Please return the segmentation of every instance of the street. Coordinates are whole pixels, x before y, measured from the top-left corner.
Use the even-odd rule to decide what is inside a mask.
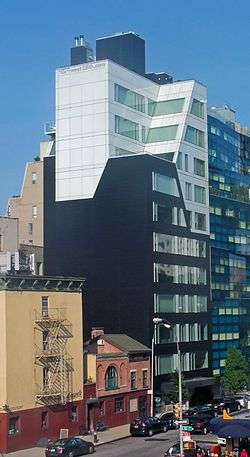
[[[164,451],[177,441],[177,431],[167,431],[169,432],[157,434],[150,438],[148,437],[131,437],[99,446],[97,446],[95,456],[98,457],[164,457]],[[9,454],[10,457],[44,457],[44,450],[40,448],[35,448],[31,449]],[[200,443],[205,442],[209,442],[215,439],[212,435],[202,436],[204,435],[194,435],[193,438]]]

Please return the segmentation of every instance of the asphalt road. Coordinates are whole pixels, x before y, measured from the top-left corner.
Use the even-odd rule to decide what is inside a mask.
[[[162,433],[155,435],[151,438],[145,437],[134,437],[128,438],[118,441],[97,447],[95,457],[163,457],[165,452],[170,446],[178,441],[176,431],[169,431],[166,433]],[[212,437],[208,435],[206,437],[199,435],[197,435],[192,437],[200,443],[205,442],[209,442]]]

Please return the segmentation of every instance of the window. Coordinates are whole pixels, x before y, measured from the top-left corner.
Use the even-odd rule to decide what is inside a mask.
[[[194,158],[194,174],[199,175],[197,176],[205,177],[205,161],[202,160],[197,158]]]
[[[34,171],[32,174],[32,184],[35,184],[37,180],[37,175]]]
[[[31,235],[33,234],[33,224],[32,223],[28,223],[28,234]]]
[[[116,101],[127,106],[136,110],[144,113],[145,111],[145,97],[133,91],[123,87],[117,84],[115,84],[115,101]]]
[[[10,417],[9,420],[8,434],[11,435],[16,435],[20,430],[20,420],[18,416],[14,417]]]
[[[32,206],[32,217],[36,218],[37,216],[37,206]]]
[[[135,371],[131,371],[130,374],[130,386],[131,390],[137,389],[136,388],[136,371],[134,370]]]
[[[176,311],[176,297],[175,295],[159,294],[161,295],[156,295],[154,296],[155,306],[155,312],[166,313],[175,313]]]
[[[182,170],[183,166],[183,156],[181,151],[179,151],[177,161],[177,168],[181,170]]]
[[[151,143],[167,141],[175,140],[176,138],[178,125],[169,125],[171,126],[166,126],[151,128],[149,129],[146,142]]]
[[[185,98],[179,98],[181,99],[166,100],[157,102],[151,101],[153,100],[148,100],[148,114],[151,116],[159,116],[171,114],[181,113],[183,109],[184,102]]]
[[[44,330],[42,333],[42,339],[43,347],[43,351],[47,351],[49,348],[49,338],[48,340],[49,334],[49,330]]]
[[[49,369],[48,367],[44,367],[43,370],[43,387],[47,387],[49,382]]]
[[[191,114],[192,114],[203,119],[204,119],[204,103],[201,102],[195,99],[193,99],[191,110]]]
[[[143,388],[148,388],[148,371],[149,370],[145,369],[143,370],[142,371],[142,382]]]
[[[188,154],[185,154],[185,171],[188,172],[189,170],[189,163]]]
[[[124,398],[122,397],[118,397],[120,398],[115,398],[115,413],[119,413],[124,411]]]
[[[107,370],[105,376],[105,389],[108,390],[114,390],[118,388],[118,376],[116,368],[114,366],[110,366]]]
[[[129,120],[116,115],[115,118],[115,132],[119,134],[130,138],[139,141],[139,125],[136,123]]]
[[[201,186],[195,185],[194,188],[194,198],[195,202],[202,204],[206,204],[206,190],[205,188]]]
[[[154,264],[154,282],[161,284],[173,283],[178,284],[185,284],[202,285],[200,284],[206,285],[206,270],[202,268],[183,265],[184,266],[178,265],[173,265],[157,263],[158,264]]]
[[[195,128],[191,126],[187,126],[185,138],[185,141],[196,145],[203,148],[205,147],[205,137],[204,132]]]
[[[43,411],[41,414],[41,430],[47,430],[48,428],[48,413],[47,411]]]
[[[77,422],[78,418],[78,414],[77,407],[78,406],[72,405],[70,411],[70,421],[73,422]]]
[[[153,173],[153,190],[156,191],[161,192],[168,195],[179,196],[179,193],[177,184],[176,179],[170,176],[162,175],[157,173]]]
[[[141,141],[144,143],[146,143],[147,131],[146,127],[144,126],[142,126],[141,129]]]
[[[201,257],[206,258],[206,242],[194,239],[190,239],[185,237],[181,237],[159,233],[153,232],[153,243],[154,251],[167,253],[172,254],[189,256],[196,257]]]
[[[42,296],[42,316],[43,318],[47,318],[48,316],[48,311],[49,301],[49,297],[47,296]]]
[[[206,229],[206,215],[201,213],[196,213],[195,211],[195,229],[198,230],[205,231]]]
[[[158,358],[158,370],[157,374],[160,375],[161,375],[174,372],[177,368],[177,364],[175,363],[175,359],[173,355],[159,355]]]
[[[190,200],[191,202],[192,198],[192,187],[191,183],[187,182],[185,182],[185,198],[186,200]]]

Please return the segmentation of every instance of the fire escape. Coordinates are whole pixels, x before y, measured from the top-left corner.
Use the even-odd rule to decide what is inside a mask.
[[[42,368],[42,382],[38,385],[36,397],[38,403],[45,405],[52,405],[65,404],[75,397],[72,388],[72,377],[73,371],[72,358],[67,351],[67,344],[69,339],[73,337],[71,323],[65,318],[65,310],[61,309],[52,309],[48,312],[42,312],[40,316],[36,316],[35,323],[35,327],[41,334],[42,340],[42,344],[36,347],[35,363]]]

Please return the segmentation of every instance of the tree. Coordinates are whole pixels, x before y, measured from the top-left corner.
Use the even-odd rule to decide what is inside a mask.
[[[166,394],[165,395],[165,401],[167,404],[172,402],[174,403],[178,403],[179,401],[179,383],[178,372],[176,372],[171,375],[171,378],[168,385],[168,390]],[[184,403],[190,399],[190,393],[188,389],[183,381],[183,376],[182,379],[182,399],[183,403]]]
[[[235,348],[229,348],[227,352],[227,357],[225,363],[225,368],[224,373],[222,377],[222,381],[225,391],[229,392],[234,394],[246,388],[248,383],[249,371],[249,367],[248,363],[246,359],[240,350]]]

